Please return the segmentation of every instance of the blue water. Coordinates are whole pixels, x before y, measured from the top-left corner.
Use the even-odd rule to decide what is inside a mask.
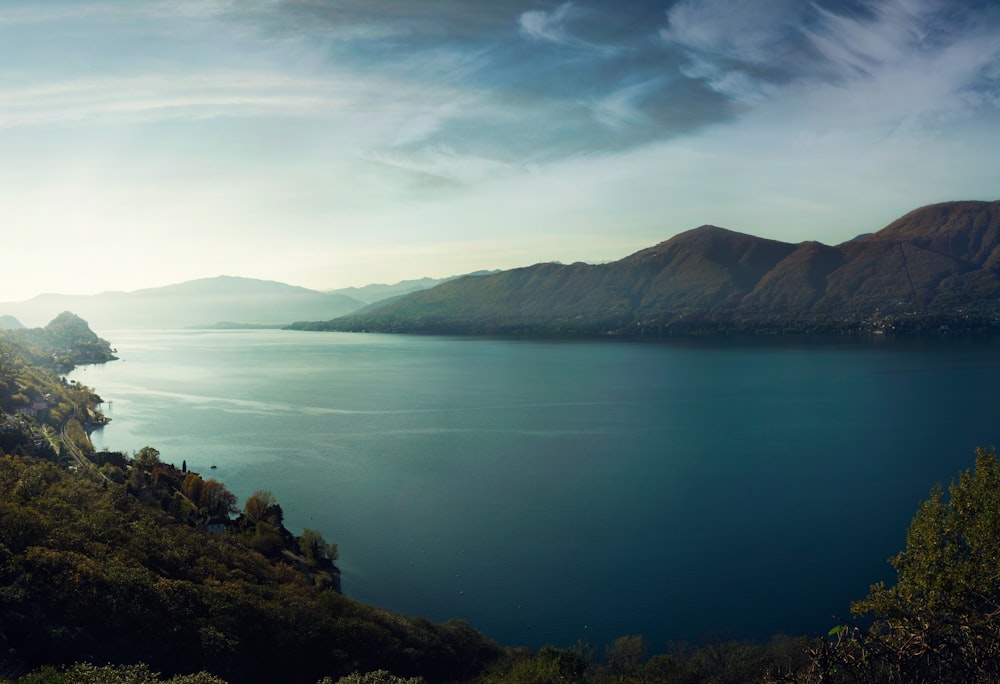
[[[973,462],[975,447],[1000,441],[1000,353],[991,342],[683,343],[535,342],[270,331],[98,332],[118,348],[122,361],[77,370],[72,377],[99,390],[113,423],[93,435],[95,445],[131,452],[152,444],[165,460],[222,480],[242,500],[255,489],[271,489],[283,506],[289,529],[314,528],[339,545],[346,595],[393,611],[440,620],[459,617],[507,645],[571,645],[580,637],[599,649],[620,634],[643,634],[654,651],[671,641],[724,636],[764,639],[773,632],[820,634],[848,616],[849,601],[864,597],[871,582],[894,577],[885,560],[903,547],[907,523],[933,483],[946,481]]]

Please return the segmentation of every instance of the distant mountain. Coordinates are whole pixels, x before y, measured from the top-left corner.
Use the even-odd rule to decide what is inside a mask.
[[[306,318],[326,318],[343,315],[359,309],[364,303],[341,294],[320,292],[271,281],[225,276],[194,280],[169,286],[126,292],[107,292],[90,296],[44,294],[24,302],[0,303],[0,312],[34,322],[48,320],[61,311],[72,310],[87,320],[97,329],[130,328],[176,328],[214,325],[222,321],[233,321],[239,324],[276,325]]]
[[[362,302],[367,305],[391,299],[395,299],[410,293],[431,288],[462,276],[452,276],[444,278],[425,278],[401,281],[395,284],[371,284],[361,287],[350,287],[330,291],[330,294],[339,294],[347,296]],[[478,271],[467,275],[482,275],[499,272],[497,271]]]
[[[463,277],[406,296],[368,312],[316,323],[299,323],[292,327],[304,329],[466,334],[597,335],[661,336],[675,333],[890,330],[1000,327],[1000,202],[969,202],[942,203],[914,210],[881,230],[832,247],[816,242],[793,244],[751,236],[712,226],[699,227],[612,263],[600,265],[547,263],[476,277]]]
[[[0,315],[0,330],[11,330],[24,328],[24,326],[16,317],[9,315]]]

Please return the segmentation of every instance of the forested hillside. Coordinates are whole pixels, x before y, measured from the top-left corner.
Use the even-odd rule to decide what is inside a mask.
[[[386,613],[347,599],[309,570],[321,561],[311,547],[290,555],[279,526],[243,515],[214,534],[178,512],[195,505],[152,484],[164,476],[130,462],[129,469],[150,480],[148,489],[106,480],[99,473],[84,471],[73,473],[38,458],[6,456],[0,459],[0,673],[24,672],[46,664],[143,662],[168,675],[206,670],[233,682],[316,682],[319,678],[386,668],[402,674],[457,681],[471,678],[499,654],[500,649],[461,621],[439,625]]]
[[[702,333],[871,332],[962,330],[994,330],[1000,323],[1000,202],[953,202],[916,209],[878,232],[833,247],[810,241],[794,245],[704,225],[617,261],[603,265],[546,263],[482,276],[461,278],[405,297],[372,310],[327,321],[295,324],[295,329],[450,334],[656,337]]]
[[[77,365],[103,363],[116,359],[108,341],[98,337],[90,328],[87,322],[70,312],[63,312],[43,328],[20,328],[0,331],[0,340],[6,340],[18,346],[22,352],[27,353],[34,364],[61,372],[67,372]]]

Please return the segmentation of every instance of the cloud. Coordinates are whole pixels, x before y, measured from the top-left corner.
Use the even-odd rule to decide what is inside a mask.
[[[133,76],[79,79],[36,86],[0,88],[0,128],[58,123],[72,121],[133,120],[155,120],[222,116],[305,115],[350,105],[354,88],[341,90],[327,82],[276,74],[221,71],[207,74],[147,74]]]
[[[509,2],[472,3],[459,0],[380,0],[376,3],[369,0],[241,0],[232,4],[231,19],[245,21],[256,26],[262,31],[276,35],[331,33],[343,37],[355,35],[360,38],[378,40],[381,47],[392,48],[421,46],[427,47],[445,40],[468,43],[490,38],[498,33],[513,31],[515,13]]]
[[[649,125],[652,120],[650,116],[643,108],[643,103],[652,93],[663,85],[663,79],[653,79],[639,83],[625,86],[602,98],[589,106],[595,119],[614,129],[636,125]]]
[[[13,3],[0,9],[0,27],[59,22],[67,20],[112,19],[116,21],[143,19],[161,20],[166,19],[194,19],[214,17],[230,10],[233,4],[232,0],[147,0],[143,2],[118,1],[89,2]]]
[[[862,107],[875,119],[903,121],[931,120],[941,114],[971,107],[992,107],[994,100],[985,92],[996,92],[998,58],[1000,54],[996,12],[976,12],[977,24],[943,0],[868,0],[851,5],[832,1],[803,3],[796,0],[749,1],[736,3],[719,0],[683,0],[667,12],[668,26],[660,31],[661,40],[685,50],[687,58],[680,72],[734,101],[755,106],[775,98],[787,105],[792,97],[827,105],[831,114],[849,114],[847,121],[863,121],[851,110]]]
[[[941,5],[935,0],[887,0],[871,7],[872,15],[853,17],[828,10],[817,4],[813,4],[817,20],[815,29],[805,29],[804,33],[815,47],[829,69],[836,75],[845,78],[874,75],[881,69],[910,60],[931,47],[934,18],[940,11]]]
[[[682,0],[667,12],[669,26],[660,31],[661,39],[679,45],[696,54],[731,60],[737,63],[767,65],[781,59],[791,48],[789,38],[794,37],[806,4],[800,0],[775,0],[767,2],[720,0]]]
[[[775,0],[768,2],[717,0],[682,0],[667,12],[668,26],[660,30],[659,36],[664,43],[684,49],[686,60],[679,70],[689,78],[703,82],[714,91],[738,103],[753,103],[765,99],[774,93],[776,85],[801,76],[800,70],[810,61],[807,42],[800,31],[809,5],[799,0]]]
[[[572,33],[569,25],[576,20],[586,19],[587,13],[572,2],[565,2],[552,11],[534,10],[523,12],[517,20],[522,34],[532,40],[544,43],[550,43],[563,47],[594,54],[608,56],[619,54],[622,50],[618,47],[610,45],[603,45],[586,40]]]
[[[933,0],[890,0],[871,7],[871,14],[853,18],[817,7],[817,23],[806,33],[821,56],[826,76],[816,84],[805,84],[800,88],[844,118],[843,124],[890,126],[897,132],[916,133],[933,131],[950,122],[982,115],[995,117],[998,112],[994,96],[998,91],[998,80],[990,76],[1000,63],[1000,37],[994,15],[992,25],[988,15],[981,15],[980,20],[987,20],[979,26],[968,25],[949,11],[948,6]]]
[[[574,40],[567,30],[566,24],[574,12],[575,8],[573,2],[566,2],[551,12],[540,10],[535,10],[524,12],[519,19],[520,30],[528,37],[537,40],[551,42],[564,45],[572,43]]]
[[[491,158],[460,153],[451,147],[443,146],[426,146],[408,155],[393,152],[373,151],[366,155],[366,159],[414,174],[424,179],[423,188],[433,185],[440,188],[455,184],[469,185],[488,180],[512,175],[519,170],[518,166]]]

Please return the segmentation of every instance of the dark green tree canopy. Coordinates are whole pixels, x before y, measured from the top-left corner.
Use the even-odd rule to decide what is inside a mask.
[[[830,633],[837,636],[838,642],[816,653],[818,681],[895,682],[1000,682],[1000,466],[994,448],[977,450],[974,470],[965,470],[946,490],[936,485],[927,500],[921,503],[908,531],[905,550],[889,560],[897,573],[896,585],[875,584],[866,598],[851,605],[854,615],[874,620],[869,630],[838,628]]]

